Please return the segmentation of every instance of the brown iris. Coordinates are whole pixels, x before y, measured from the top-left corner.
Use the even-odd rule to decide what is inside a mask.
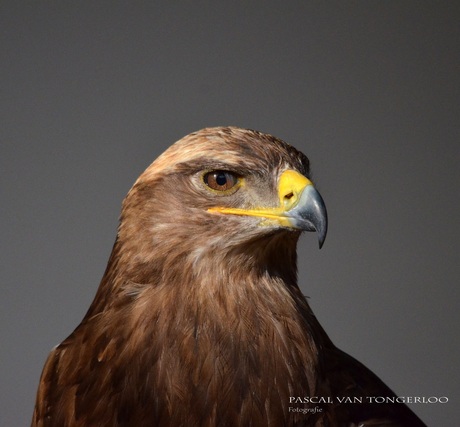
[[[233,173],[226,171],[220,170],[212,171],[207,173],[203,176],[203,180],[206,185],[212,189],[218,191],[227,191],[233,188],[238,182],[238,177]]]

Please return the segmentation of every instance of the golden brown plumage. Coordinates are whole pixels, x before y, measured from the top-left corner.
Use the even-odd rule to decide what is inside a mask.
[[[289,398],[312,396],[393,396],[392,392],[366,368],[334,347],[312,313],[297,285],[296,270],[296,244],[301,231],[316,228],[322,244],[326,232],[325,211],[319,195],[310,184],[308,159],[294,148],[269,135],[236,128],[210,128],[189,135],[170,147],[138,179],[124,201],[117,238],[105,273],[93,302],[82,322],[68,338],[50,353],[40,380],[32,426],[330,426],[423,425],[405,405],[328,404],[291,404]],[[320,407],[322,412],[292,412],[292,406],[306,408]]]

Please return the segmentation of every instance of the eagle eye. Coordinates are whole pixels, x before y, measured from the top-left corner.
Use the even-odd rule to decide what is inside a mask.
[[[239,177],[235,174],[231,172],[222,170],[217,170],[208,172],[203,175],[203,180],[206,185],[213,190],[221,192],[227,192],[227,191],[235,188],[239,182]]]

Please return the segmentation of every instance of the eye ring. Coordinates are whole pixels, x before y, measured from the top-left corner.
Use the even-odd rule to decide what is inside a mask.
[[[224,170],[215,170],[211,171],[207,171],[202,175],[202,179],[204,183],[209,189],[222,194],[229,194],[237,190],[240,184],[241,179],[238,175],[232,172]]]

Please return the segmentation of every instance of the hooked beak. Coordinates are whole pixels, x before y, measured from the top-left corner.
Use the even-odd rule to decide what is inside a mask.
[[[301,174],[293,170],[286,170],[281,174],[278,185],[279,206],[275,208],[264,208],[248,209],[217,207],[211,208],[207,211],[229,214],[260,217],[266,219],[259,224],[262,225],[271,225],[275,222],[281,227],[299,229],[303,231],[316,231],[318,235],[319,247],[322,248],[327,232],[327,211],[323,200],[320,194],[314,187],[311,181]]]

